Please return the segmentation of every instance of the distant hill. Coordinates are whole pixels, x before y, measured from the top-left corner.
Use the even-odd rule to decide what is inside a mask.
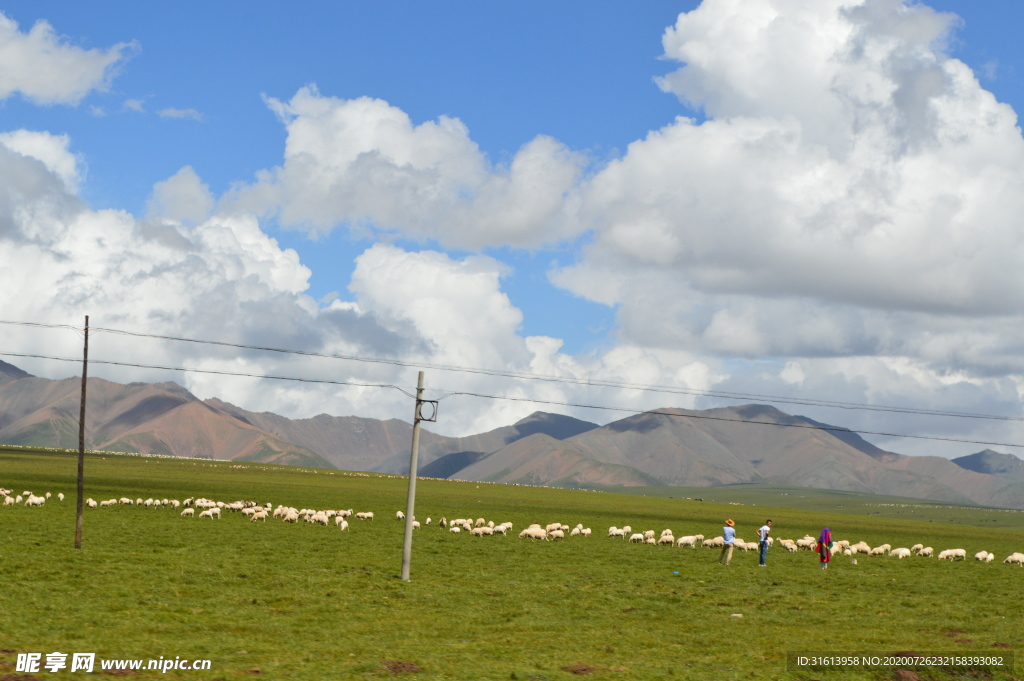
[[[981,473],[1000,476],[1024,482],[1024,461],[1014,455],[995,452],[989,448],[977,453],[953,459],[952,462],[965,469]]]
[[[712,486],[769,480],[794,486],[915,497],[958,503],[996,503],[1024,507],[1024,497],[1003,478],[966,470],[944,458],[923,456],[910,457],[880,450],[850,431],[821,429],[832,427],[764,405],[749,405],[701,411],[666,409],[632,416],[560,441],[527,438],[498,450],[452,476],[464,480],[551,484],[569,479],[578,484],[644,485],[642,476],[664,485]]]
[[[904,456],[878,448],[852,432],[763,405],[755,404],[699,411],[669,408],[635,415],[601,426],[567,416],[537,412],[509,426],[465,437],[445,437],[422,428],[418,471],[424,476],[554,486],[708,486],[770,482],[781,485],[909,497],[963,504],[971,503],[1024,508],[1024,460],[988,450],[952,461],[940,457]],[[120,384],[92,377],[88,382],[87,441],[89,448],[407,474],[412,425],[403,421],[321,415],[306,419],[290,419],[269,412],[253,413],[215,398],[201,401],[176,383]],[[7,362],[0,362],[0,443],[77,448],[80,379],[49,380],[32,376]]]

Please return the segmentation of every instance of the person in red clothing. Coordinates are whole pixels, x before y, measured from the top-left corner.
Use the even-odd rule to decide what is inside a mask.
[[[822,569],[827,569],[831,555],[831,549],[833,545],[831,532],[829,528],[825,527],[822,530],[818,540],[817,548],[820,555],[820,560]]]

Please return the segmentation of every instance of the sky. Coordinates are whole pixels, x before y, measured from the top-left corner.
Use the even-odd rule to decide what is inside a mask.
[[[130,363],[411,387],[424,364],[429,398],[467,391],[509,399],[446,396],[434,431],[457,436],[505,425],[541,408],[605,424],[637,410],[665,407],[708,408],[756,401],[853,429],[936,439],[867,436],[881,447],[908,454],[964,455],[991,443],[1024,444],[1024,227],[1024,145],[1016,114],[1024,105],[1024,51],[1015,32],[1024,19],[1021,3],[875,0],[706,0],[669,3],[304,3],[299,11],[258,3],[0,3],[0,288],[6,292],[2,320],[98,327],[398,361],[401,365],[265,353],[96,332],[90,337],[90,357]],[[118,381],[176,380],[198,395],[297,418],[325,414],[410,419],[412,402],[397,390],[98,365],[89,373]],[[82,341],[74,332],[0,324],[0,352],[76,357]],[[7,356],[7,360],[48,379],[76,374],[69,363]],[[969,418],[829,406],[822,402],[994,416]],[[573,382],[522,380],[494,373],[566,377]]]

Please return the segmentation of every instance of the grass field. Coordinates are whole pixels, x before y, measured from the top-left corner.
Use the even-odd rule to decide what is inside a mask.
[[[404,478],[261,465],[108,455],[87,457],[87,497],[250,499],[300,507],[373,510],[375,522],[352,521],[349,533],[310,524],[253,523],[228,512],[222,520],[183,519],[175,510],[119,507],[86,510],[83,550],[73,547],[75,457],[70,454],[0,450],[0,486],[55,495],[43,508],[0,507],[0,665],[12,665],[17,652],[96,652],[100,658],[206,658],[213,661],[209,672],[134,673],[136,679],[392,679],[386,661],[409,662],[421,668],[398,679],[572,679],[571,666],[595,679],[894,679],[893,670],[788,671],[786,651],[893,653],[899,651],[1011,654],[1023,642],[1024,569],[999,563],[1009,552],[1024,551],[1024,531],[992,523],[965,525],[925,518],[843,514],[829,509],[745,506],[662,497],[426,480],[418,484],[417,517],[478,517],[515,523],[515,533],[533,522],[589,525],[595,536],[558,542],[452,535],[432,525],[416,532],[411,583],[399,581],[403,526],[393,516],[405,503]],[[758,568],[756,553],[737,553],[728,569],[715,563],[718,551],[635,545],[605,537],[609,525],[715,536],[726,516],[736,519],[739,535],[750,541],[767,515],[774,519],[773,535],[797,538],[829,524],[836,538],[905,547],[915,543],[995,552],[994,564],[859,556],[858,565],[838,556],[828,571],[819,570],[815,553],[772,550],[767,568]],[[932,669],[919,678],[1013,678],[1014,672],[968,675]],[[0,678],[25,679],[8,666],[0,666]],[[36,678],[77,678],[80,674],[42,672]]]

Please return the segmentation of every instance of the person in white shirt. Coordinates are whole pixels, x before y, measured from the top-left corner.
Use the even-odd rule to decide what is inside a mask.
[[[771,528],[772,522],[769,518],[765,524],[758,530],[759,536],[759,547],[760,551],[759,558],[759,566],[765,566],[768,548],[769,547],[768,538]]]
[[[736,535],[734,527],[736,525],[732,519],[727,519],[726,525],[723,529],[723,545],[718,562],[722,564],[723,558],[727,567],[731,559],[734,546],[734,540]]]

